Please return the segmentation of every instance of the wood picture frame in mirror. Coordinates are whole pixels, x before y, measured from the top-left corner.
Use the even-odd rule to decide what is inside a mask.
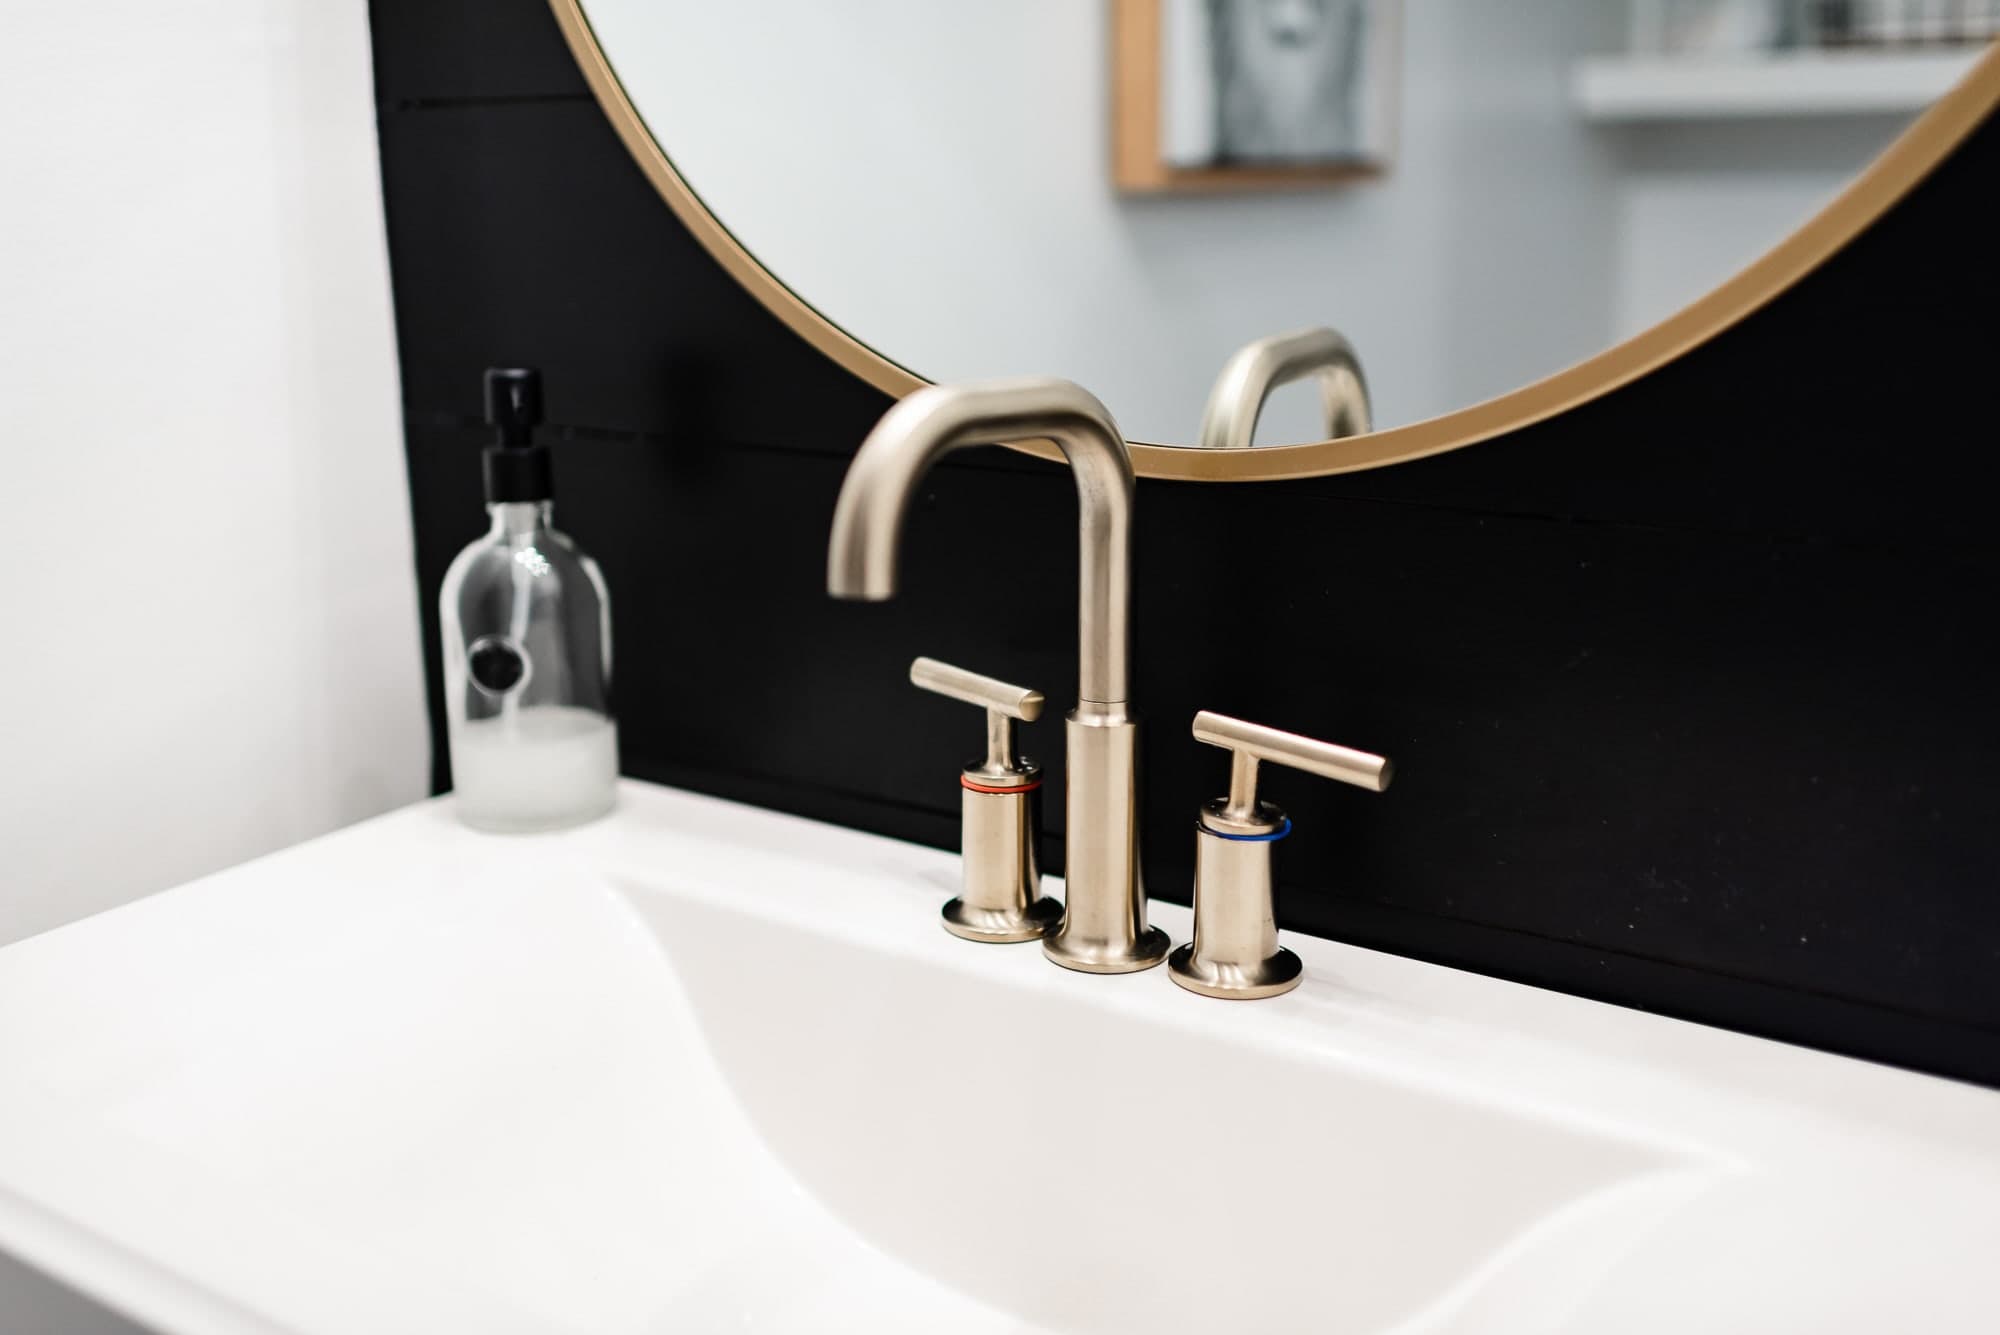
[[[1113,181],[1121,191],[1138,194],[1310,188],[1362,183],[1387,169],[1394,152],[1401,0],[1346,0],[1274,9],[1254,0],[1112,0],[1110,36]]]

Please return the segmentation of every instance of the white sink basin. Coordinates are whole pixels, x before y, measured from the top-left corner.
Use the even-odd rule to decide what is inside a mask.
[[[1217,1003],[1173,988],[1163,971],[1104,978],[1051,968],[1034,946],[975,946],[946,935],[935,919],[958,874],[950,855],[631,783],[614,818],[568,834],[506,839],[461,830],[443,803],[409,810],[0,951],[0,1247],[147,1323],[172,1332],[1152,1331],[1434,1331],[1996,1330],[2000,1320],[1990,1261],[2000,1241],[2000,1095],[1306,938],[1288,938],[1309,968],[1299,992],[1263,1003]],[[1184,940],[1186,911],[1156,905],[1155,920]]]

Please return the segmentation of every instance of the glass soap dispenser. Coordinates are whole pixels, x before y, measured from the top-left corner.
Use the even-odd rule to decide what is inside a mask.
[[[443,581],[441,609],[447,728],[458,815],[474,829],[526,833],[577,824],[607,812],[615,802],[618,751],[610,701],[611,642],[608,593],[597,565],[551,523],[552,470],[548,449],[531,439],[542,416],[541,377],[533,368],[491,369],[485,373],[486,415],[496,430],[495,443],[484,451],[484,484],[491,529],[456,556]]]

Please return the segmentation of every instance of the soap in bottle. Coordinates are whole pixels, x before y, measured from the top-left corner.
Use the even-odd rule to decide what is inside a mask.
[[[542,419],[540,375],[534,369],[492,369],[485,374],[486,414],[497,433],[483,460],[489,531],[457,555],[440,592],[447,727],[457,812],[466,825],[499,833],[549,830],[587,821],[611,810],[616,796],[617,746],[611,703],[611,638],[608,592],[596,563],[552,525],[552,470],[548,447],[533,442],[533,429]]]

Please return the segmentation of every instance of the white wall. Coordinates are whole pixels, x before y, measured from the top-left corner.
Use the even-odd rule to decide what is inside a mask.
[[[0,943],[420,798],[427,765],[417,613],[363,0],[100,0],[86,5],[10,4],[0,62],[0,453],[5,466],[0,650]]]
[[[1107,6],[1099,1],[769,0],[746,6],[699,0],[586,0],[586,8],[620,76],[669,155],[727,225],[785,281],[855,335],[934,380],[1053,372],[1096,389],[1135,439],[1191,442],[1212,377],[1237,345],[1266,333],[1325,321],[1344,329],[1361,349],[1382,423],[1406,422],[1461,407],[1561,369],[1712,286],[1808,216],[1896,127],[1821,131],[1713,126],[1687,133],[1738,147],[1696,151],[1680,140],[1585,125],[1568,100],[1573,59],[1617,43],[1622,7],[1585,0],[1408,0],[1405,6],[1399,155],[1387,177],[1334,190],[1216,197],[1125,198],[1110,188]],[[1273,401],[1260,440],[1316,437],[1308,386]]]

